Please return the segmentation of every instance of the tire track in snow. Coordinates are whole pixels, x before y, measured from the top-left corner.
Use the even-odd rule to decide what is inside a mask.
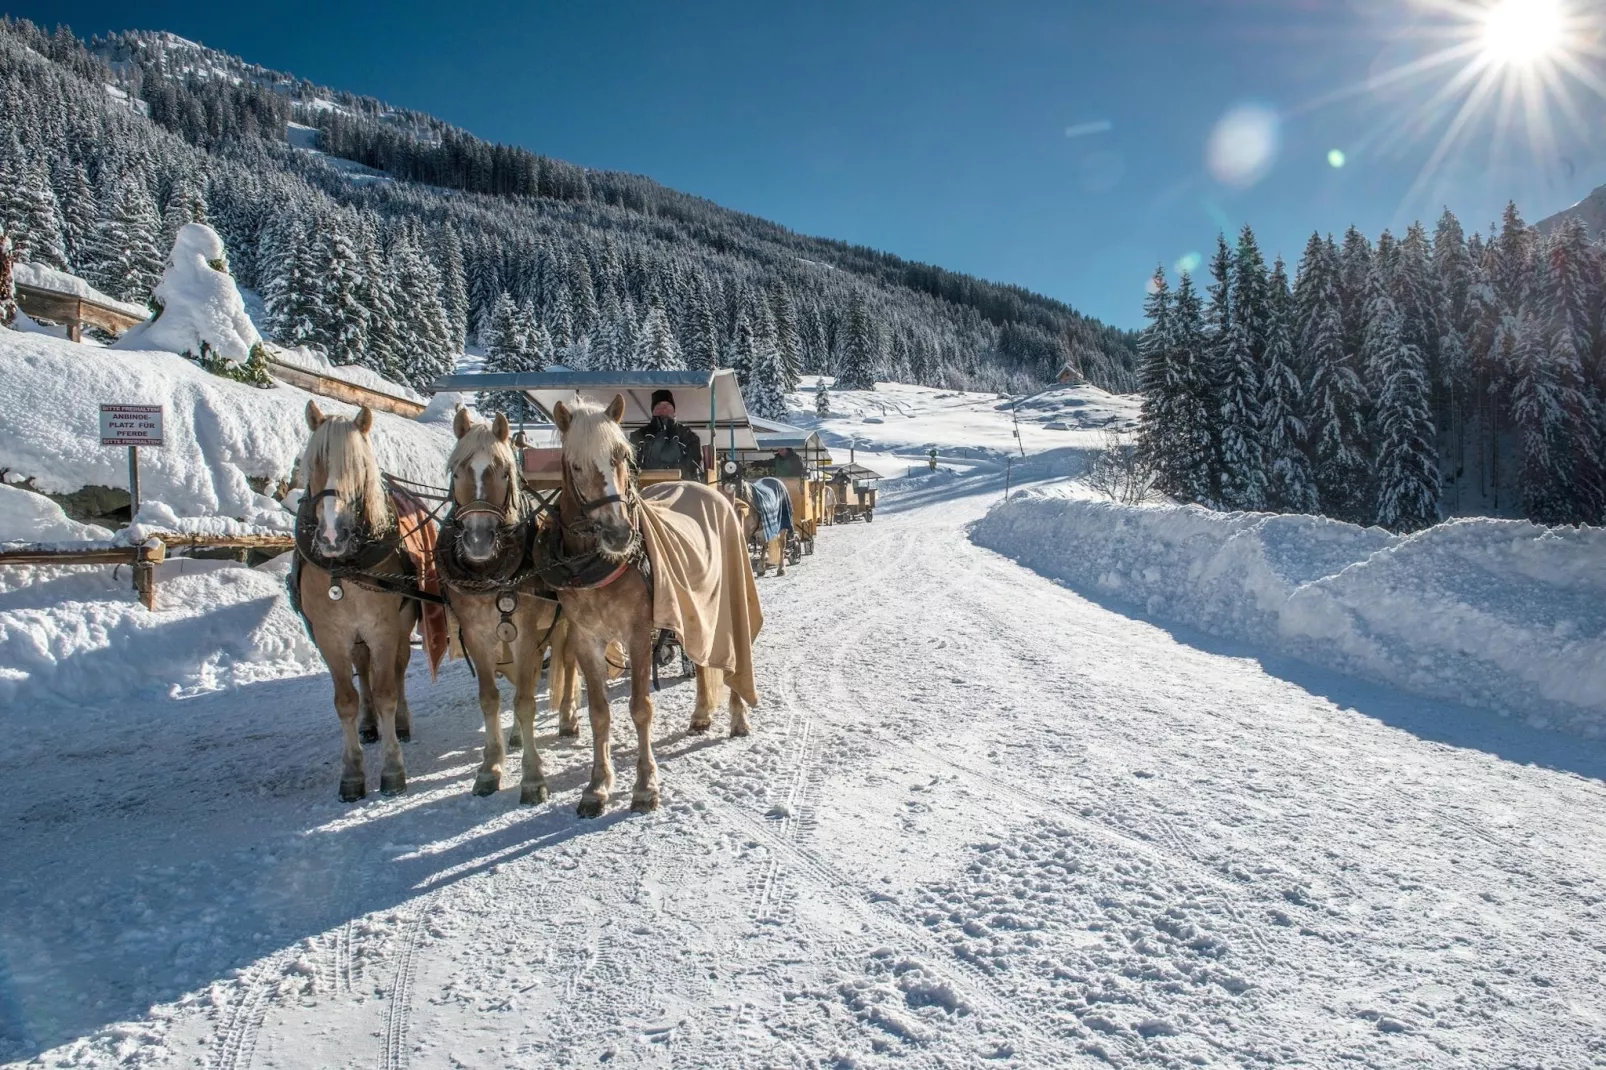
[[[258,1035],[264,1022],[270,1002],[270,981],[281,975],[284,961],[282,954],[274,954],[251,966],[241,984],[242,992],[240,999],[232,1005],[224,1027],[216,1044],[217,1055],[212,1065],[215,1070],[248,1070],[254,1055]]]
[[[383,1024],[380,1032],[381,1046],[378,1063],[379,1070],[403,1070],[409,1063],[408,1037],[412,1014],[412,992],[416,978],[418,953],[427,917],[433,907],[434,895],[428,895],[417,902],[415,915],[404,924],[397,954],[397,960],[388,992]]]

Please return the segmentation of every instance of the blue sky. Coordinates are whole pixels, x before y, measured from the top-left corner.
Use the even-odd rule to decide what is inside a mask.
[[[1367,89],[1366,82],[1447,44],[1433,33],[1468,23],[1454,15],[1424,13],[1410,0],[1112,0],[1092,3],[998,2],[641,3],[278,3],[270,4],[49,2],[8,4],[9,13],[88,34],[123,28],[164,29],[316,81],[430,112],[481,135],[594,167],[629,170],[792,227],[1032,288],[1121,326],[1138,326],[1145,280],[1156,265],[1208,252],[1217,230],[1252,223],[1268,251],[1295,260],[1311,229],[1339,232],[1352,221],[1372,235],[1451,206],[1469,227],[1486,226],[1513,197],[1531,221],[1566,206],[1606,180],[1606,102],[1572,83],[1580,130],[1550,101],[1551,134],[1533,139],[1533,122],[1520,116],[1497,142],[1489,107],[1433,168],[1423,170],[1466,89],[1426,106],[1464,62],[1447,63],[1406,84]]]

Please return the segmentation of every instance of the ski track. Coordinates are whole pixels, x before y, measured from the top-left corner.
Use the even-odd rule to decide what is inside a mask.
[[[616,797],[607,816],[583,823],[572,812],[589,765],[589,742],[557,740],[545,709],[539,739],[554,795],[546,807],[517,808],[518,755],[510,754],[497,797],[469,796],[480,740],[472,683],[458,666],[436,686],[415,682],[409,794],[345,807],[333,802],[339,739],[324,680],[291,681],[265,691],[286,721],[247,732],[263,699],[212,700],[217,725],[196,727],[177,703],[130,707],[120,735],[64,747],[51,769],[0,760],[15,790],[1,812],[37,882],[70,869],[84,852],[107,854],[73,901],[85,922],[30,904],[18,879],[0,885],[38,954],[65,962],[38,990],[114,1008],[53,1024],[41,1013],[23,1044],[0,1031],[0,1055],[51,1065],[113,1066],[136,1061],[120,1019],[148,1023],[145,1053],[227,1070],[261,1066],[497,1067],[1238,1066],[1606,1067],[1606,787],[1598,780],[1418,738],[1365,713],[1373,688],[1349,710],[1242,657],[1213,653],[1087,601],[969,542],[963,528],[988,502],[957,496],[822,532],[818,552],[784,577],[760,581],[768,621],[758,647],[761,697],[751,739],[729,740],[723,711],[706,738],[687,734],[692,687],[678,680],[656,696],[663,805],[655,815],[626,814],[634,757],[622,696],[615,694]],[[141,772],[137,782],[83,787],[106,757]],[[77,980],[76,967],[97,943],[107,944],[95,982]],[[156,826],[176,833],[128,848],[118,840]],[[156,954],[188,965],[153,983]]]

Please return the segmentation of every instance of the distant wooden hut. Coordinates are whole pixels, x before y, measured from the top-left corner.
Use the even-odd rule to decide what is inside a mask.
[[[1086,382],[1086,378],[1072,362],[1066,362],[1059,370],[1056,376],[1057,382],[1062,385],[1081,385]]]

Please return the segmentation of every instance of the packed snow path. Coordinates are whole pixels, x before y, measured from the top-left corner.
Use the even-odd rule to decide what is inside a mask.
[[[657,706],[664,805],[657,814],[575,818],[589,747],[542,734],[555,796],[542,808],[517,807],[516,761],[493,799],[468,794],[480,743],[471,683],[459,665],[435,685],[416,675],[409,794],[345,807],[335,801],[339,736],[324,678],[257,685],[228,694],[63,716],[0,753],[5,960],[0,965],[0,1056],[104,1066],[170,1051],[178,1064],[213,1067],[810,1066],[1307,1066],[1580,1067],[1606,1062],[1606,745],[1532,732],[1481,713],[1409,698],[1164,630],[1083,599],[969,542],[963,526],[997,498],[949,487],[886,496],[874,524],[826,529],[815,558],[761,587],[768,619],[759,650],[763,704],[750,740],[687,736],[691,687],[667,687]],[[616,760],[629,781],[628,716],[616,700]]]

